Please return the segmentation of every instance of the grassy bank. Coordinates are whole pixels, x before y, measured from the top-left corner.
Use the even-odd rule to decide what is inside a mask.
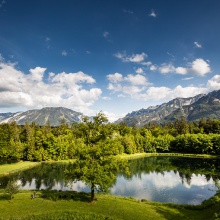
[[[220,158],[220,156],[211,155],[205,154],[192,154],[176,153],[138,153],[134,154],[126,154],[118,155],[118,157],[126,159],[132,159],[144,157],[157,156],[168,156],[183,157],[200,158],[208,158],[206,159],[211,158],[209,159],[214,158]]]
[[[27,161],[23,162],[20,162],[9,164],[0,165],[0,176],[6,175],[17,172],[23,170],[28,169],[32,167],[36,166],[40,164],[39,162],[32,162]]]
[[[143,202],[130,198],[125,198],[109,195],[97,194],[97,200],[94,204],[89,202],[89,194],[69,192],[72,196],[64,196],[66,192],[62,195],[58,192],[47,193],[43,191],[38,191],[35,199],[31,200],[30,197],[33,192],[31,191],[21,191],[20,193],[16,194],[11,202],[1,196],[4,195],[0,193],[0,219],[75,219],[122,219],[131,220],[138,219],[143,220],[148,219],[157,220],[172,220],[176,219],[180,220],[184,219],[201,220],[211,220],[215,219],[214,213],[218,212],[220,203],[220,198],[216,196],[212,198],[213,201],[210,200],[206,206],[187,206],[167,204],[157,203],[147,201]]]
[[[54,161],[37,162],[23,161],[15,163],[0,165],[0,176],[2,176],[18,172],[19,171],[25,170],[39,165],[42,163],[67,163],[75,161],[73,159],[71,160]]]

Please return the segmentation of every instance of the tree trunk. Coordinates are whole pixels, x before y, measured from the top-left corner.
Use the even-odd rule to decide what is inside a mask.
[[[92,183],[91,188],[91,202],[95,201],[94,200],[95,192],[95,187],[94,183]]]

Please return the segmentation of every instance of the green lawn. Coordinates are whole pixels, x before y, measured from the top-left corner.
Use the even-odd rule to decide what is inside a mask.
[[[214,213],[220,211],[220,198],[217,196],[213,197],[212,200],[208,201],[206,207],[196,207],[147,202],[141,202],[135,199],[118,197],[111,195],[97,194],[97,201],[93,203],[89,203],[89,195],[79,193],[75,193],[72,198],[66,198],[64,199],[57,196],[61,194],[61,192],[51,192],[47,193],[43,191],[37,191],[37,195],[35,199],[31,200],[31,195],[34,191],[21,191],[20,193],[16,194],[11,202],[5,198],[0,196],[0,219],[75,219],[98,219],[96,220],[107,219],[146,220],[144,219],[151,220],[166,220],[187,220],[185,219],[194,220],[215,220]],[[45,197],[42,198],[42,193]]]
[[[6,175],[11,173],[18,172],[18,171],[28,169],[34,166],[36,166],[40,164],[39,162],[30,162],[26,161],[24,162],[20,162],[9,164],[0,165],[0,176],[2,175]]]

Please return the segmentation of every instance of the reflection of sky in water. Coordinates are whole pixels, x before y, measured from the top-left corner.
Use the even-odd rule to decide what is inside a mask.
[[[117,182],[111,189],[111,193],[117,195],[132,197],[139,199],[143,199],[155,201],[176,203],[179,204],[199,204],[204,200],[209,198],[215,194],[215,185],[212,177],[208,182],[204,175],[192,175],[189,185],[184,179],[183,183],[178,173],[170,172],[164,172],[164,174],[152,172],[148,174],[141,174],[141,176],[134,176],[128,180],[121,176],[117,178]],[[79,181],[70,185],[66,186],[64,181],[54,183],[52,190],[69,190],[89,192],[91,190],[83,182]],[[35,179],[33,179],[31,183],[29,183],[22,187],[22,189],[35,189]],[[40,189],[45,189],[47,188],[44,183],[42,183]]]
[[[116,184],[111,189],[111,193],[116,195],[129,196],[134,197],[138,199],[144,199],[163,202],[169,202],[181,204],[200,204],[204,200],[209,198],[215,194],[215,184],[211,178],[208,182],[203,175],[197,175],[197,176],[193,174],[189,185],[184,180],[183,184],[177,172],[176,174],[172,171],[170,172],[164,172],[163,175],[159,173],[158,174],[154,172],[149,174],[142,174],[141,177],[134,176],[129,180],[127,180],[123,177],[119,177]]]
[[[66,186],[64,181],[60,181],[60,182],[55,183],[52,188],[52,190],[63,190],[61,191],[71,190],[81,192],[79,191],[90,192],[90,190],[88,186],[86,186],[86,184],[81,181],[74,182]],[[35,178],[34,180],[33,178],[31,183],[28,183],[24,186],[20,187],[20,188],[29,190],[32,189],[36,189]],[[40,190],[45,189],[49,188],[47,187],[46,187],[44,183],[41,183],[41,185]],[[20,184],[20,181],[17,183]]]

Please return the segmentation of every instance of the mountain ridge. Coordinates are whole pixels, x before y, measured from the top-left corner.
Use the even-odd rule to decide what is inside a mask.
[[[45,107],[41,109],[37,109],[29,110],[24,112],[8,113],[1,113],[0,116],[0,123],[9,123],[13,121],[16,121],[18,125],[23,125],[27,122],[30,123],[34,122],[39,125],[44,125],[49,121],[51,126],[58,126],[64,118],[67,124],[69,124],[75,122],[81,122],[81,118],[83,117],[83,114],[79,112],[74,111],[70,109],[62,107]]]
[[[130,126],[136,125],[134,126],[140,127],[146,125],[150,122],[156,122],[160,124],[177,120],[183,118],[189,121],[195,121],[203,118],[220,119],[220,90],[216,90],[206,94],[200,94],[193,97],[183,98],[179,97],[162,104],[161,105],[151,106],[145,109],[143,108],[137,111],[133,111],[129,113],[123,118],[121,118],[114,122],[115,124],[124,123]],[[30,123],[34,122],[39,125],[44,125],[49,121],[52,126],[58,126],[64,118],[67,124],[75,122],[81,122],[84,116],[82,113],[74,111],[70,109],[62,107],[44,107],[46,108],[39,109],[29,110],[25,112],[7,113],[0,113],[0,123],[9,123],[15,121],[20,125],[24,125],[26,121]]]
[[[171,114],[172,112],[176,110],[181,109],[185,106],[191,105],[197,101],[201,98],[205,96],[205,94],[200,94],[193,97],[185,98],[181,98],[179,97],[169,101],[170,102],[162,103],[161,105],[151,106],[146,109],[143,109],[129,113],[123,118],[119,119],[114,123],[124,123],[130,126],[135,125],[139,127],[143,126],[147,124],[152,121],[160,122],[164,120],[164,118]]]

